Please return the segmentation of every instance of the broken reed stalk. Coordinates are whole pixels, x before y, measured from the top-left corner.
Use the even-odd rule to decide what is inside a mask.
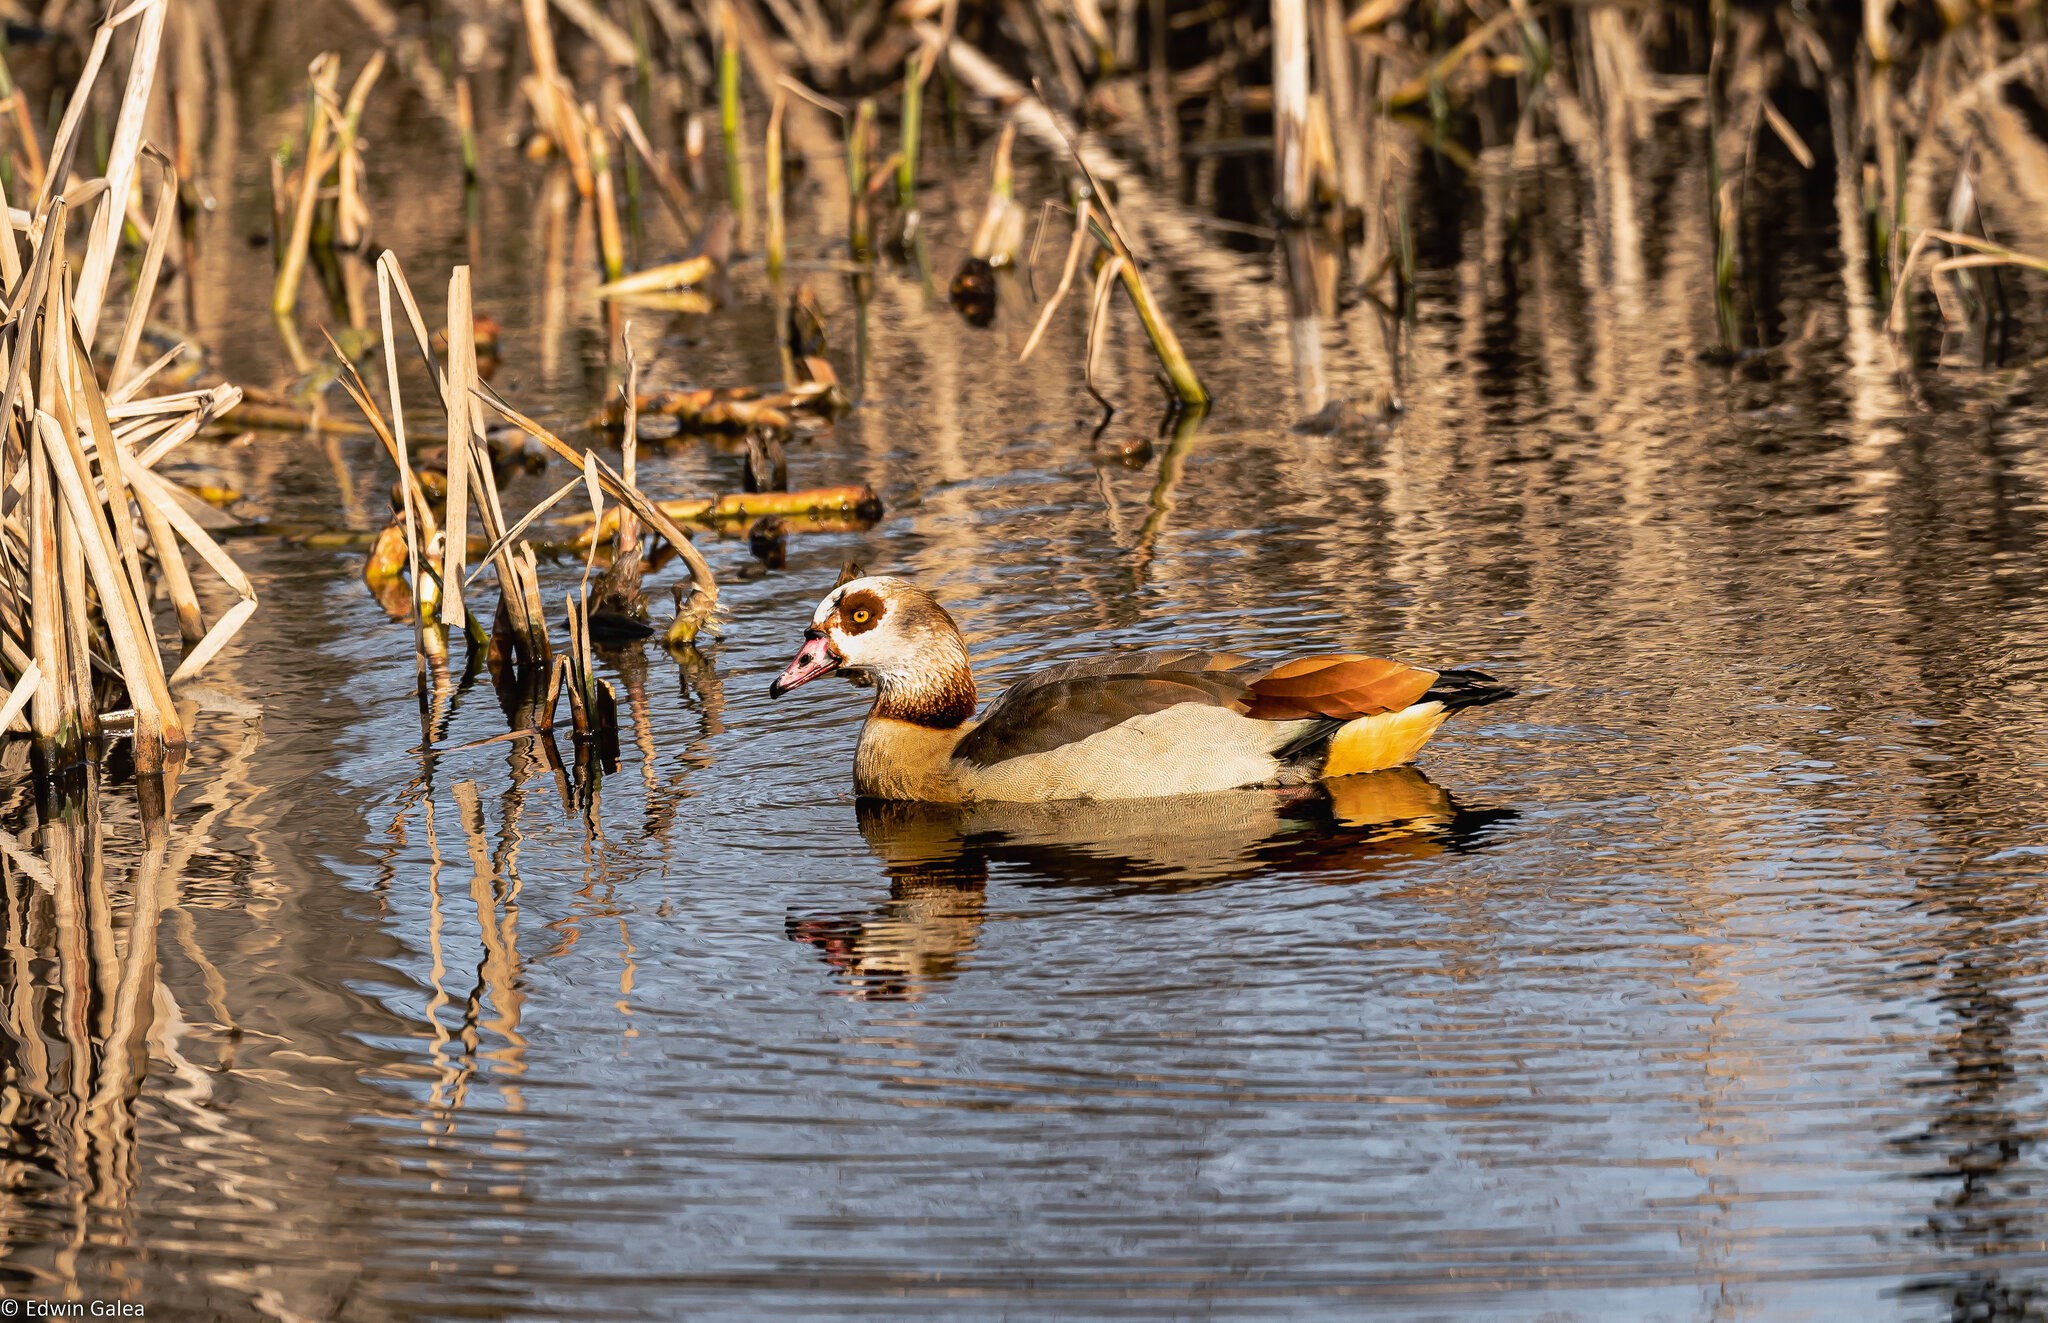
[[[568,163],[580,197],[591,197],[594,185],[586,155],[579,108],[573,90],[560,70],[553,41],[549,15],[549,0],[522,0],[521,10],[535,73],[520,83],[533,110],[539,130]]]
[[[666,156],[652,147],[631,105],[621,102],[614,110],[615,123],[654,178],[659,192],[685,236],[693,236],[699,228],[698,219],[689,201],[688,191],[669,165]]]
[[[530,546],[504,546],[505,520],[485,437],[481,407],[474,392],[479,380],[469,267],[457,266],[451,273],[447,328],[448,518],[444,531],[443,621],[464,624],[466,616],[450,621],[446,603],[459,595],[462,558],[467,554],[467,508],[473,504],[487,539],[500,545],[494,561],[501,597],[491,636],[501,642],[526,675],[543,676],[551,660],[551,648],[539,597],[536,562]],[[455,498],[458,489],[472,497],[458,514]]]
[[[1308,218],[1311,207],[1309,155],[1309,62],[1306,0],[1271,0],[1272,90],[1274,133],[1274,172],[1279,185],[1278,207],[1283,221],[1298,224]]]
[[[108,156],[106,186],[114,205],[103,207],[93,223],[75,300],[84,340],[92,344],[106,291],[117,256],[128,202],[132,188],[153,86],[169,0],[151,0],[142,12],[134,39],[127,83]],[[82,98],[89,89],[90,79],[81,79],[78,95]]]
[[[609,686],[596,675],[589,625],[591,610],[590,579],[598,544],[594,540],[587,549],[583,576],[577,592],[567,597],[566,610],[569,639],[567,662],[573,730],[577,739],[586,739],[613,723],[603,718],[600,704],[600,688],[609,695]],[[585,485],[592,507],[593,516],[601,521],[604,511],[603,488],[598,478],[594,453],[586,451],[583,467]]]
[[[445,518],[441,574],[440,624],[462,627],[465,622],[462,586],[469,517],[469,466],[467,459],[471,421],[466,379],[461,379],[457,359],[458,337],[472,326],[468,266],[454,267],[448,286],[446,331],[450,357],[444,400],[447,440]]]
[[[1119,240],[1112,252],[1123,261],[1120,278],[1161,363],[1179,403],[1186,408],[1205,409],[1210,402],[1210,397],[1196,374],[1171,326],[1155,302],[1134,258]]]
[[[297,198],[273,291],[272,311],[279,319],[290,318],[296,310],[314,218],[314,211],[324,173],[330,123],[326,108],[333,102],[339,70],[339,58],[329,52],[317,56],[309,68],[309,91],[308,138],[300,176]]]
[[[736,12],[729,0],[718,11],[720,40],[718,69],[720,120],[724,149],[729,201],[738,229],[737,242],[745,247],[748,214],[746,170],[743,152],[743,110],[741,98],[741,46]]]
[[[455,84],[455,109],[465,184],[475,184],[479,177],[479,158],[476,136],[472,95],[468,77],[457,77]]]
[[[766,188],[766,262],[770,279],[779,278],[784,265],[786,240],[784,208],[782,145],[783,120],[786,106],[784,92],[778,86],[773,101],[766,134],[765,154]]]
[[[1089,321],[1089,349],[1084,365],[1084,381],[1092,396],[1108,406],[1092,382],[1094,357],[1110,274],[1121,282],[1148,335],[1181,408],[1205,410],[1210,400],[1172,329],[1158,309],[1130,251],[1121,238],[1113,213],[1105,206],[1098,212],[1092,191],[1084,190],[1076,212],[1076,225],[1058,286],[1044,308],[1018,360],[1024,362],[1039,344],[1056,310],[1069,291],[1089,234],[1108,253],[1109,263],[1097,284]]]
[[[1181,407],[1205,410],[1211,401],[1187,357],[1175,333],[1154,300],[1114,208],[1076,148],[1072,157],[1085,176],[1091,195],[1098,203],[1097,235],[1113,256],[1124,260],[1119,274],[1132,304],[1137,313]]]
[[[859,103],[848,133],[846,148],[848,180],[849,238],[852,258],[865,263],[872,255],[872,236],[871,207],[867,188],[870,144],[877,112],[873,99],[863,98]]]
[[[1043,337],[1054,315],[1070,288],[1090,235],[1091,204],[1084,196],[1078,204],[1074,229],[1060,277],[1054,292],[1041,311],[1040,316],[1019,356],[1019,363],[1027,361]]]
[[[160,759],[162,744],[183,746],[184,736],[164,673],[161,652],[150,611],[151,593],[135,540],[133,522],[125,516],[131,503],[123,472],[122,445],[114,435],[75,313],[67,298],[59,325],[68,342],[64,346],[69,391],[60,390],[50,399],[70,452],[72,471],[79,475],[93,533],[86,548],[97,573],[104,569],[111,577],[100,585],[102,611],[113,634],[138,720],[138,770],[157,771],[162,765],[143,766],[152,749]],[[98,457],[107,518],[103,514],[80,437],[88,433]],[[153,727],[146,742],[140,737],[146,697]]]
[[[621,342],[627,369],[624,391],[625,397],[626,422],[621,440],[622,462],[622,480],[629,488],[637,488],[637,416],[638,366],[630,342],[631,323],[627,322],[621,336]],[[618,565],[630,559],[637,561],[639,554],[640,526],[630,509],[624,509],[619,517],[614,549],[614,564]],[[637,597],[637,582],[633,587]]]
[[[60,428],[50,414],[38,411],[37,420],[42,446],[62,492],[84,566],[89,570],[134,714],[133,747],[137,771],[148,775],[162,772],[167,745],[183,746],[184,733],[171,704],[160,654],[148,643],[141,611],[122,575],[116,571],[103,508],[93,497],[85,459],[75,431]],[[82,621],[85,596],[75,589],[69,596]],[[86,656],[82,648],[73,657]]]
[[[108,376],[109,389],[119,389],[128,378],[137,353],[147,314],[154,301],[155,287],[160,275],[164,252],[177,218],[179,202],[179,177],[170,159],[154,148],[146,146],[142,150],[159,163],[164,177],[160,183],[153,227],[113,365]]]
[[[381,74],[384,63],[384,51],[375,50],[361,69],[340,112],[333,152],[337,194],[333,240],[343,250],[356,251],[362,246],[369,221],[369,210],[361,195],[363,167],[359,142],[360,123],[370,94]]]
[[[901,149],[898,164],[898,203],[909,227],[908,218],[916,212],[916,184],[920,150],[923,83],[937,57],[937,47],[920,50],[906,61],[901,130]]]
[[[595,189],[601,259],[606,281],[617,281],[623,276],[625,259],[614,184],[608,135],[602,127],[595,106],[586,105],[583,112],[589,160]]]
[[[39,428],[30,434],[25,452],[30,475],[27,589],[33,666],[41,677],[31,704],[31,727],[46,764],[52,768],[71,762],[82,751],[83,733],[79,728],[79,711],[87,705],[73,689],[74,673],[69,663],[69,616],[64,605],[64,588],[59,576],[59,534],[53,480]]]
[[[1089,392],[1105,410],[1113,410],[1114,406],[1101,392],[1095,384],[1095,369],[1105,325],[1110,295],[1114,288],[1114,282],[1128,263],[1122,255],[1111,257],[1108,263],[1096,277],[1096,285],[1084,353],[1084,384]]]
[[[1026,215],[1015,199],[1013,158],[1016,130],[1014,123],[1006,123],[998,140],[993,159],[989,198],[970,245],[971,254],[997,268],[1015,262],[1016,250],[1021,241]]]

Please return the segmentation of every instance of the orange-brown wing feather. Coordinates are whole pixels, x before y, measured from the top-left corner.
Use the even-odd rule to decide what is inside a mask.
[[[1350,719],[1404,709],[1421,699],[1438,677],[1438,672],[1352,653],[1295,659],[1283,664],[1252,682],[1246,696],[1246,715],[1265,720],[1317,718]]]

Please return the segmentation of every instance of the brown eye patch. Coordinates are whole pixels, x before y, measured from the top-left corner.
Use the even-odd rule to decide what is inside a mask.
[[[864,590],[849,594],[841,600],[838,612],[846,632],[850,634],[861,634],[872,628],[878,623],[884,612],[884,604],[876,594]]]

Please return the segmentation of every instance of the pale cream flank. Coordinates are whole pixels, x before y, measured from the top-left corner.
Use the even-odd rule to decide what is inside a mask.
[[[1059,748],[978,767],[952,757],[973,723],[945,731],[871,714],[863,728],[855,759],[855,793],[873,798],[948,803],[980,801],[1030,802],[1151,798],[1275,784],[1297,777],[1274,755],[1313,723],[1254,720],[1227,708],[1185,703],[1136,718]],[[1448,715],[1437,702],[1349,722],[1335,734],[1327,776],[1380,770],[1410,762]]]

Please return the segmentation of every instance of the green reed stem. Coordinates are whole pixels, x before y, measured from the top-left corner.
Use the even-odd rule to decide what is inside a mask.
[[[907,62],[902,117],[902,144],[898,170],[899,205],[906,215],[914,209],[921,132],[923,69],[923,56],[913,56]]]

